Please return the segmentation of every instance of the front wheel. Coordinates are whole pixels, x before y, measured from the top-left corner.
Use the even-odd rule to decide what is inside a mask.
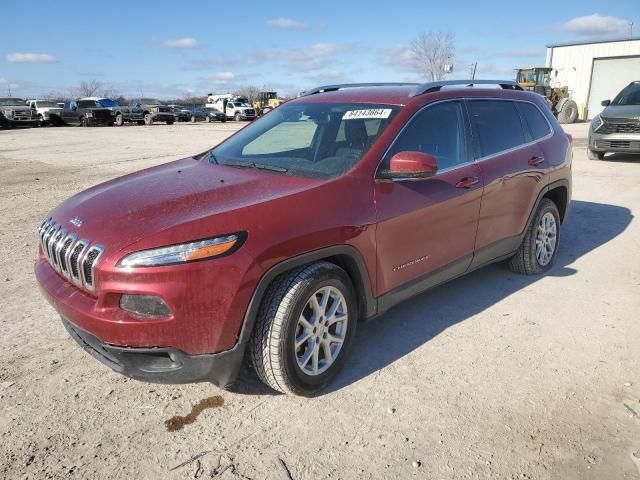
[[[604,158],[605,152],[600,152],[594,151],[590,149],[587,149],[587,155],[590,160],[603,160]]]
[[[535,213],[533,221],[526,231],[523,241],[516,253],[509,261],[509,268],[514,272],[528,275],[539,274],[550,269],[556,257],[560,239],[560,219],[558,209],[554,202],[544,197]]]
[[[196,122],[196,118],[195,116],[191,116],[190,121],[192,122],[190,123],[194,123]]]
[[[166,123],[168,125],[172,125],[174,122],[174,120],[167,120]]]
[[[211,117],[208,115],[207,114],[205,121],[207,123],[211,123]]]
[[[152,125],[153,123],[153,118],[151,114],[148,113],[144,115],[144,124],[148,126]]]
[[[122,126],[124,123],[124,118],[122,114],[117,114],[115,120],[115,124],[118,126]]]
[[[236,112],[234,116],[234,121],[239,122],[241,120],[241,116],[240,112]]]
[[[272,388],[283,393],[299,395],[311,395],[322,388],[335,377],[343,365],[355,335],[358,310],[351,280],[344,270],[330,262],[319,262],[283,274],[276,278],[267,290],[256,321],[250,347],[252,361],[259,378]]]
[[[80,123],[82,127],[88,127],[89,125],[88,119],[87,118],[83,116],[81,119]]]

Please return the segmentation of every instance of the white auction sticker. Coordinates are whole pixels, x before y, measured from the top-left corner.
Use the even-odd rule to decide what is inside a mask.
[[[393,109],[363,109],[361,110],[351,110],[344,113],[342,120],[360,119],[385,119],[389,117]]]

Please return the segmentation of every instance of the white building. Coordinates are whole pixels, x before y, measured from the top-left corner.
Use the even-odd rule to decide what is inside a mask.
[[[614,98],[618,92],[632,81],[640,79],[640,37],[624,39],[593,42],[553,44],[547,46],[546,66],[551,68],[551,86],[568,86],[571,96],[578,105],[581,119],[590,119],[602,111],[601,101]]]

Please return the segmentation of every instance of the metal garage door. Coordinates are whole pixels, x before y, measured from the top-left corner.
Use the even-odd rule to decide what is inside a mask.
[[[640,56],[626,57],[594,59],[591,81],[588,99],[588,109],[587,113],[589,120],[602,111],[601,101],[608,99],[612,99],[626,86],[632,81],[636,80],[640,80]]]

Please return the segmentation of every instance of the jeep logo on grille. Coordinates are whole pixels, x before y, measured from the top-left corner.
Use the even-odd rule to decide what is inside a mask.
[[[73,225],[77,227],[81,227],[82,223],[83,225],[83,221],[81,218],[76,216],[69,220],[69,222]]]

